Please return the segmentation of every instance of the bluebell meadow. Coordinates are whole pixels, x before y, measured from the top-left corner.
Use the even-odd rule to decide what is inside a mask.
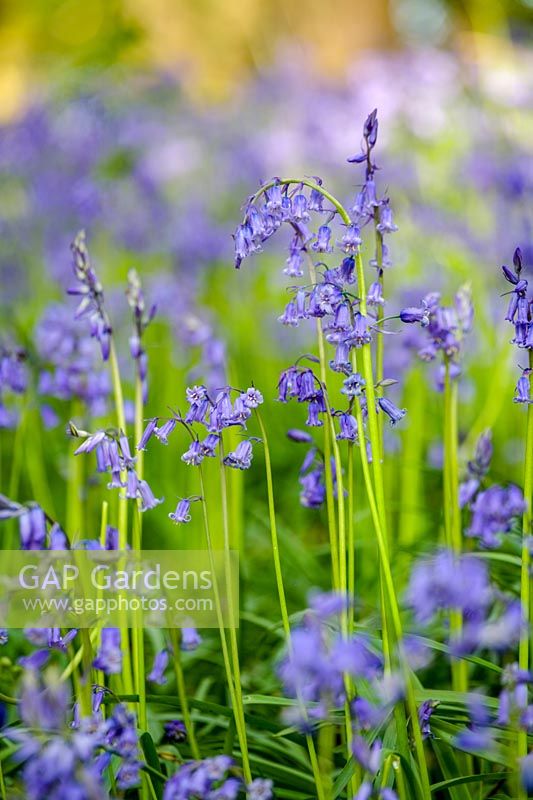
[[[173,148],[167,109],[154,117],[152,133],[102,107],[72,103],[67,155],[77,179],[61,174],[67,193],[59,199],[75,234],[68,277],[56,219],[45,220],[46,282],[59,278],[67,297],[48,296],[29,324],[6,325],[0,343],[1,524],[7,550],[184,548],[240,553],[241,607],[228,609],[241,625],[226,629],[216,593],[217,630],[50,629],[0,630],[0,797],[169,800],[306,800],[407,800],[501,798],[523,800],[533,792],[531,620],[533,441],[531,246],[518,247],[499,280],[495,242],[464,234],[469,250],[493,273],[484,286],[474,270],[418,275],[402,295],[402,272],[416,243],[416,191],[407,206],[396,200],[418,155],[408,147],[402,171],[390,157],[395,145],[380,139],[393,119],[375,109],[365,116],[358,99],[362,128],[346,148],[336,196],[323,176],[338,169],[330,155],[319,157],[329,132],[303,137],[307,165],[315,155],[319,176],[293,165],[269,163],[258,140],[239,138],[221,109],[219,162],[197,172],[214,176],[213,199],[193,172],[187,178],[180,215],[169,197],[169,178],[153,153]],[[52,106],[36,108],[0,136],[0,172],[9,155],[22,183],[43,147],[53,153],[60,131]],[[111,141],[118,138],[133,166],[126,186],[112,182],[107,196],[100,175],[113,168]],[[99,255],[98,229],[109,217],[111,248],[124,249],[111,269]],[[225,206],[235,209],[237,192],[246,197],[233,236],[235,273],[228,264],[229,226]],[[35,179],[32,203],[41,208],[51,178],[45,163]],[[111,116],[94,150],[84,145],[83,128]],[[18,237],[32,219],[35,208],[6,223],[7,239]],[[514,396],[502,376],[511,357],[517,362]],[[498,164],[476,164],[474,189]],[[494,326],[511,340],[490,352]],[[510,222],[505,241],[510,253],[521,233]],[[423,235],[438,227],[427,205]],[[173,260],[173,272],[159,271],[161,253]],[[496,366],[479,377],[488,352]],[[240,157],[244,164],[238,181],[232,168]],[[0,251],[0,271],[14,255]],[[144,202],[127,204],[128,188]],[[436,441],[438,468],[428,458]],[[346,102],[328,98],[341,112]]]

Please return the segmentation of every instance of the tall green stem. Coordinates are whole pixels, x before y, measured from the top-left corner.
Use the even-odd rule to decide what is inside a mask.
[[[379,207],[374,208],[374,220],[376,255],[376,265],[378,273],[378,280],[380,284],[382,296],[384,293],[383,249],[383,236],[377,228],[379,221]],[[378,396],[382,396],[383,392],[381,385],[384,375],[384,335],[378,331],[376,335],[376,374],[377,392]],[[383,305],[377,305],[377,325],[379,330],[384,316],[384,310]],[[383,424],[382,419],[378,418],[379,427],[380,445],[382,451],[383,449]]]
[[[179,639],[176,629],[172,628],[170,631],[173,651],[173,662],[176,680],[177,691],[187,735],[191,750],[194,759],[199,760],[201,757],[200,749],[196,737],[194,725],[190,712],[181,659],[181,651]]]
[[[127,433],[124,408],[124,402],[122,386],[114,342],[111,339],[109,360],[115,403],[118,428],[125,434]],[[128,627],[124,624],[120,626],[123,655],[123,666],[122,675],[125,694],[133,694],[132,667]],[[126,550],[128,542],[128,509],[127,500],[118,501],[118,550]],[[125,472],[121,474],[121,481],[125,484],[127,476]]]
[[[261,432],[265,457],[265,466],[271,538],[274,565],[280,608],[288,655],[292,656],[292,646],[290,625],[282,572],[278,538],[272,473],[270,451],[266,430],[260,412],[256,408],[256,415]],[[313,739],[310,734],[306,734],[306,741],[310,758],[311,767],[313,772],[317,793],[319,800],[325,800],[323,781]],[[302,702],[302,708],[305,708]]]
[[[134,661],[134,677],[139,697],[139,727],[147,731],[146,681],[145,676],[144,629],[137,626],[132,630]],[[134,437],[136,443],[140,441],[142,434],[144,413],[143,402],[142,381],[137,373],[135,385],[135,406]],[[142,523],[141,502],[138,498],[132,533],[132,545],[134,550],[140,551],[142,547]],[[143,479],[143,452],[138,450],[136,466],[136,471],[139,479]]]
[[[328,521],[328,530],[330,543],[332,572],[332,582],[334,590],[340,589],[339,561],[339,546],[337,536],[337,525],[335,515],[335,507],[333,473],[331,458],[332,451],[331,430],[330,425],[324,425],[324,470],[326,493],[326,502]],[[320,319],[316,319],[316,326],[317,340],[319,357],[320,379],[323,386],[327,386],[327,366],[324,342],[324,336]],[[316,268],[310,256],[308,261],[311,284],[316,284]]]
[[[224,549],[227,591],[228,595],[228,608],[230,620],[229,637],[235,687],[235,695],[242,724],[243,737],[246,754],[246,761],[248,761],[248,754],[243,702],[238,642],[235,624],[236,612],[233,605],[232,584],[232,574],[230,552],[231,548],[228,509],[228,498],[226,468],[223,462],[224,455],[222,439],[220,445],[220,471],[223,527],[224,537]],[[247,774],[247,782],[251,782],[251,773]],[[248,763],[248,773],[250,773],[250,768]],[[244,755],[243,757],[243,769],[244,767]]]
[[[445,364],[444,409],[444,489],[446,545],[458,556],[462,551],[461,517],[459,503],[459,475],[457,449],[458,445],[457,414],[457,382],[452,380],[450,373],[450,364],[447,358]],[[464,692],[468,691],[468,674],[467,663],[463,660],[454,660],[451,665],[452,671],[452,684],[455,691]],[[462,630],[462,616],[459,610],[453,608],[450,614],[450,630],[453,638],[460,638]]]
[[[216,571],[212,539],[210,529],[202,467],[198,467],[202,500],[204,528],[213,578],[213,587],[216,613],[221,643],[223,660],[226,676],[241,752],[244,776],[247,783],[251,783],[251,774],[242,701],[240,704],[237,696],[236,685],[232,669],[225,631]]]
[[[431,792],[422,736],[418,722],[418,712],[411,677],[409,673],[405,656],[403,652],[403,634],[400,615],[388,555],[386,542],[377,505],[371,478],[365,445],[360,448],[362,470],[377,539],[378,547],[393,630],[400,653],[400,662],[405,682],[407,706],[411,719],[412,732],[417,758],[422,788],[422,797],[426,800],[430,800]],[[409,747],[405,725],[398,719],[397,729],[400,751],[405,755],[409,755]],[[357,418],[362,432],[362,415],[359,401],[357,407]],[[397,709],[401,710],[401,706],[397,705]]]
[[[530,646],[531,582],[531,550],[533,489],[533,405],[529,404],[527,408],[527,422],[524,467],[524,491],[525,509],[522,522],[521,590],[520,595],[524,625],[519,647],[519,665],[521,669],[527,671],[530,663]],[[518,740],[518,754],[519,758],[526,756],[528,751],[527,732],[520,729]],[[533,370],[533,351],[529,351],[529,368]]]

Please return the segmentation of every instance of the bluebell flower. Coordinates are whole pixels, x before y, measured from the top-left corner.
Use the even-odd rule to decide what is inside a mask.
[[[390,206],[390,202],[388,198],[384,198],[380,203],[379,216],[379,222],[375,228],[382,234],[388,234],[398,231],[398,226],[394,223],[393,218],[392,210]]]
[[[378,404],[382,411],[387,414],[390,420],[391,425],[395,425],[404,417],[406,413],[406,409],[400,409],[396,407],[394,403],[387,398],[381,396],[378,400]]]
[[[347,225],[341,241],[341,245],[346,253],[357,253],[362,242],[361,236],[359,228],[355,223]]]
[[[468,470],[470,474],[476,475],[482,477],[488,472],[492,458],[493,452],[492,435],[490,430],[485,430],[479,437],[477,441],[474,459],[468,462]]]
[[[365,698],[358,696],[352,701],[351,706],[352,715],[358,729],[362,731],[368,731],[379,726],[385,720],[388,711],[380,705],[371,702]]]
[[[299,323],[299,317],[297,313],[296,304],[294,300],[290,300],[286,306],[284,312],[278,319],[282,324],[294,327],[297,327]]]
[[[46,518],[44,512],[40,506],[33,504],[19,516],[20,547],[24,550],[41,550],[45,548],[46,536],[47,531],[46,526]]]
[[[204,440],[200,441],[200,448],[202,455],[209,457],[214,457],[216,454],[216,449],[220,442],[220,435],[216,433],[209,433]]]
[[[310,218],[307,205],[307,199],[304,194],[296,194],[292,199],[292,219],[301,222],[307,222]]]
[[[257,245],[253,245],[253,235],[251,227],[246,224],[238,226],[233,236],[234,240],[235,254],[235,266],[238,270],[242,262],[246,257],[257,250]]]
[[[19,347],[13,346],[0,345],[0,393],[4,394],[7,390],[15,394],[20,395],[25,394],[28,384],[28,372],[26,364],[26,351]]]
[[[491,719],[484,697],[478,693],[473,693],[468,696],[466,703],[470,721],[469,727],[463,729],[455,738],[454,743],[456,747],[468,751],[491,750],[495,747],[494,732],[490,727]]]
[[[93,667],[102,671],[108,675],[121,673],[122,667],[122,661],[121,636],[119,628],[103,628],[101,632],[101,639],[97,654],[93,661]]]
[[[244,440],[239,443],[234,451],[229,453],[224,459],[224,464],[229,467],[244,470],[250,467],[253,456],[252,443],[248,440]]]
[[[195,439],[191,443],[187,451],[181,456],[181,460],[188,465],[198,466],[202,461],[204,457],[201,445],[199,441]]]
[[[433,738],[433,736],[430,723],[431,717],[438,705],[438,701],[426,700],[418,707],[418,718],[423,740],[424,739]]]
[[[356,794],[352,800],[368,800],[372,797],[373,791],[373,787],[370,782],[365,780],[361,784]]]
[[[142,435],[141,439],[137,446],[137,450],[142,451],[146,450],[146,446],[151,438],[155,433],[158,428],[158,423],[159,421],[157,417],[155,417],[149,420]]]
[[[272,212],[280,209],[282,205],[282,198],[281,187],[278,182],[273,185],[265,190],[266,203],[265,203],[267,210]]]
[[[344,258],[339,269],[339,273],[340,277],[342,283],[350,285],[356,282],[355,260],[352,254]]]
[[[364,378],[358,373],[354,373],[343,381],[343,385],[341,392],[350,398],[361,396],[364,390],[365,384]]]
[[[327,338],[330,343],[340,343],[345,344],[346,335],[352,330],[352,320],[351,307],[346,303],[340,303],[337,307],[335,311],[334,319],[323,327],[327,332]]]
[[[114,706],[112,714],[103,724],[101,733],[104,743],[118,753],[122,760],[117,777],[117,783],[124,789],[131,788],[139,783],[140,777],[139,769],[140,765],[140,753],[135,716],[119,703]],[[119,776],[122,769],[122,777]]]
[[[316,400],[311,400],[308,405],[308,415],[305,424],[311,427],[322,427],[324,423],[320,416],[319,416],[324,410],[321,404]]]
[[[401,310],[399,316],[402,322],[409,324],[416,323],[421,323],[425,328],[429,323],[428,309],[423,306],[420,307],[409,307]]]
[[[533,683],[533,675],[530,671],[521,669],[517,662],[505,665],[502,673],[501,682],[503,687],[499,697],[497,723],[502,726],[511,725],[511,720],[516,718],[518,713],[520,724],[526,728],[530,728],[529,724],[524,725],[524,722],[530,722],[526,717],[525,721],[523,716],[529,717],[528,694],[528,686]]]
[[[174,430],[177,424],[178,420],[176,418],[172,417],[162,425],[154,430],[154,434],[158,440],[161,444],[168,445],[168,437]]]
[[[241,780],[229,775],[230,770],[234,764],[233,759],[227,756],[216,756],[199,761],[188,762],[180,765],[177,771],[166,783],[162,800],[234,800],[243,786]]]
[[[302,265],[303,263],[302,248],[300,240],[297,238],[290,248],[288,257],[286,260],[286,266],[283,273],[289,277],[300,277],[304,274]]]
[[[470,331],[472,324],[473,309],[470,290],[467,286],[463,286],[456,293],[453,306],[442,306],[439,294],[435,292],[427,294],[423,299],[420,307],[410,307],[402,310],[399,315],[401,320],[406,323],[419,323],[424,330],[427,344],[421,347],[418,344],[418,356],[424,361],[431,361],[435,359],[440,351],[443,356],[443,361],[447,361],[451,379],[457,379],[461,373],[459,358],[464,337]],[[443,363],[439,369],[437,384],[439,389],[443,388],[445,371]]]
[[[188,498],[184,498],[179,501],[174,512],[169,513],[168,517],[176,523],[186,523],[190,522],[191,518],[190,510],[191,502],[201,498],[196,497],[192,497]]]
[[[506,488],[494,484],[486,490],[479,492],[472,504],[472,517],[470,525],[465,532],[467,536],[479,538],[484,547],[492,548],[497,547],[500,541],[499,535],[510,531],[513,519],[523,513],[526,507],[525,501],[521,489],[512,485]]]
[[[311,443],[313,439],[311,435],[308,432],[297,429],[291,429],[287,431],[287,437],[292,441],[298,443]]]
[[[530,378],[531,370],[528,368],[523,370],[522,374],[517,383],[515,392],[514,403],[529,404],[533,403],[533,399],[531,395],[531,391]]]
[[[278,382],[278,402],[287,402],[289,398],[297,395],[298,391],[298,383],[299,371],[298,367],[292,366],[282,372]]]
[[[301,486],[300,498],[300,502],[304,507],[311,508],[319,508],[323,503],[326,496],[326,492],[324,480],[324,470],[322,465],[318,465],[313,469],[299,477],[299,482]]]
[[[155,654],[152,670],[150,672],[147,676],[147,680],[160,685],[164,685],[167,681],[165,674],[165,671],[169,662],[169,655],[168,650],[165,648]]]
[[[95,800],[105,800],[107,794],[94,760],[96,750],[100,744],[99,731],[70,729],[68,725],[68,714],[70,699],[68,686],[60,680],[59,675],[50,670],[44,675],[38,675],[36,671],[27,671],[23,677],[22,690],[19,706],[23,727],[10,729],[8,735],[19,746],[15,758],[23,763],[22,776],[26,796],[32,800],[46,800],[51,797],[91,797]]]
[[[164,498],[156,498],[146,480],[139,480],[138,483],[137,494],[141,502],[140,512],[144,512],[150,510],[162,503]]]
[[[460,508],[463,508],[470,504],[474,498],[480,486],[480,480],[476,478],[469,478],[459,484],[459,504]]]
[[[471,555],[458,556],[447,550],[441,550],[433,558],[418,562],[412,570],[407,593],[408,604],[412,607],[418,620],[423,623],[427,623],[441,610],[459,609],[469,619],[481,622],[486,618],[486,614],[493,597],[493,591],[490,584],[486,565],[479,559]]]
[[[328,225],[324,225],[319,227],[316,241],[313,243],[312,248],[315,252],[326,253],[332,252],[333,248],[330,243],[331,235],[331,230]]]
[[[247,795],[247,800],[272,800],[273,794],[273,783],[271,779],[255,778],[246,788]]]
[[[384,305],[384,300],[382,290],[382,285],[380,281],[374,281],[369,287],[366,300],[368,306],[380,306]]]
[[[196,628],[188,627],[181,628],[181,639],[180,646],[182,650],[187,651],[195,650],[201,643],[202,639]]]
[[[179,744],[187,740],[187,732],[185,724],[180,720],[171,720],[164,723],[163,729],[164,727],[163,741],[173,744]]]
[[[116,778],[117,787],[122,790],[134,788],[139,785],[141,779],[140,776],[140,763],[136,760],[127,760],[122,762],[117,771]]]
[[[264,402],[261,392],[254,387],[252,387],[247,389],[245,393],[241,395],[241,397],[246,406],[251,409],[255,409]]]
[[[359,348],[371,342],[371,334],[368,325],[368,318],[359,312],[356,312],[354,316],[353,327],[347,338],[350,345]]]
[[[356,442],[358,430],[357,422],[353,415],[346,413],[338,415],[340,431],[336,437],[339,440],[346,440]]]

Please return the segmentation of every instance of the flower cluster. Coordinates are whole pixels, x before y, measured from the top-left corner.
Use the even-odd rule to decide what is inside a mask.
[[[474,458],[467,463],[467,475],[459,488],[459,504],[461,508],[468,507],[471,512],[471,522],[465,532],[466,536],[477,538],[485,548],[496,548],[500,542],[499,535],[511,531],[513,519],[525,511],[525,503],[522,491],[519,487],[511,485],[506,487],[495,484],[481,491],[482,481],[489,469],[493,453],[492,442],[490,431],[485,431],[478,439]]]
[[[467,463],[467,476],[461,483],[459,487],[459,505],[462,508],[472,501],[480,486],[483,478],[487,473],[489,469],[493,454],[492,437],[490,429],[481,434],[476,444],[476,448],[474,458]]]
[[[522,627],[521,608],[520,603],[501,595],[490,582],[487,566],[480,558],[473,555],[458,555],[444,549],[430,559],[421,560],[413,567],[407,591],[407,603],[413,610],[418,623],[428,624],[442,612],[454,610],[462,613],[463,627],[459,639],[455,638],[450,641],[452,653],[462,655],[481,649],[490,649],[504,651],[518,643]],[[494,613],[496,604],[500,606],[499,614]]]
[[[112,726],[116,724],[117,707],[108,722],[93,725],[69,726],[68,721],[70,699],[68,685],[60,681],[59,676],[50,670],[43,676],[33,669],[27,669],[24,674],[19,708],[23,727],[9,729],[9,738],[19,745],[15,758],[24,764],[22,775],[28,800],[47,800],[51,798],[76,797],[90,797],[96,800],[104,800],[108,795],[104,785],[103,772],[112,758],[105,750],[108,745],[117,743],[111,732]],[[116,752],[123,760],[117,774],[117,785],[121,788],[136,785],[132,780],[124,782],[120,773],[132,762],[124,747],[115,747]],[[129,726],[134,738],[128,752],[137,752],[137,735],[134,727]]]
[[[504,667],[501,680],[502,688],[499,698],[497,722],[502,726],[513,724],[518,724],[530,733],[533,732],[533,706],[528,701],[528,687],[533,686],[533,673],[527,670],[521,669],[517,663],[511,663]]]
[[[319,379],[311,368],[300,364],[300,359],[281,373],[278,385],[278,401],[285,402],[292,397],[307,405],[306,426],[323,428],[326,418],[331,417],[338,428],[337,439],[357,443],[359,433],[354,408],[356,402],[360,405],[364,424],[367,411],[365,382],[357,371],[357,351],[371,344],[375,335],[381,335],[384,300],[381,281],[383,268],[390,263],[383,237],[396,231],[388,198],[378,199],[375,181],[376,164],[372,161],[378,128],[377,112],[373,111],[364,122],[362,155],[348,160],[366,164],[365,180],[348,212],[324,188],[320,178],[300,181],[274,179],[262,187],[247,203],[243,221],[235,233],[235,265],[239,268],[245,258],[260,251],[268,240],[281,228],[289,229],[291,237],[284,272],[289,278],[300,278],[308,271],[310,284],[289,287],[293,295],[278,320],[285,325],[296,328],[304,319],[313,322],[321,338],[335,349],[328,363],[331,370],[344,376],[343,392],[349,407],[335,410],[327,396],[323,378]],[[302,504],[311,507],[319,507],[325,496],[323,477],[324,466],[312,451],[300,473]],[[361,254],[362,228],[373,221],[376,234],[376,256],[371,262],[378,270],[377,278],[362,296],[357,291],[362,274]],[[406,413],[380,392],[376,402],[376,412],[383,412],[394,426]],[[332,265],[315,260],[317,254],[324,260],[337,254],[341,254],[340,263]],[[380,375],[378,383],[381,389],[393,383]],[[316,362],[312,355],[303,357]]]
[[[363,127],[362,153],[347,159],[349,163],[365,164],[365,181],[357,195],[351,209],[352,219],[361,227],[370,221],[374,222],[376,233],[376,252],[371,264],[377,268],[379,278],[385,267],[390,266],[390,261],[387,246],[384,242],[384,236],[395,232],[399,229],[394,222],[389,197],[378,198],[375,180],[375,173],[378,168],[373,160],[373,151],[376,145],[379,125],[376,108],[368,115]],[[368,303],[382,304],[381,284],[377,282],[372,285],[368,299]]]
[[[374,650],[364,635],[356,635],[347,639],[335,630],[335,624],[347,606],[347,599],[335,593],[314,595],[310,599],[310,608],[304,619],[302,627],[292,630],[290,652],[280,666],[279,672],[286,694],[300,701],[295,713],[288,713],[289,720],[305,729],[313,726],[314,722],[327,719],[332,710],[342,707],[346,699],[346,675],[372,681],[382,676],[382,658]]]
[[[15,427],[18,417],[16,411],[6,405],[6,400],[10,394],[19,395],[25,394],[28,383],[28,377],[26,365],[26,353],[22,348],[5,346],[0,343],[0,429]]]
[[[199,385],[185,390],[189,407],[185,416],[175,415],[159,425],[159,418],[149,420],[137,449],[143,451],[153,435],[163,444],[168,444],[168,438],[180,422],[191,432],[192,442],[182,457],[182,461],[188,465],[197,466],[207,457],[214,457],[220,450],[223,429],[236,426],[246,430],[246,422],[251,417],[253,410],[263,403],[263,396],[254,386],[244,392],[225,387],[217,392],[213,400],[205,386]],[[223,463],[229,467],[244,470],[250,467],[253,455],[252,448],[253,438],[247,438],[240,442],[234,450],[223,457]],[[190,502],[196,498],[188,498],[181,501],[172,517],[177,522],[188,522]],[[205,438],[201,439],[193,433],[193,426],[197,424],[206,430]],[[236,395],[235,400],[231,398],[232,393]]]
[[[41,550],[46,549],[61,550],[68,548],[68,541],[66,535],[57,522],[51,520],[39,504],[32,502],[21,504],[11,500],[4,495],[0,495],[0,520],[17,519],[19,524],[20,546],[21,550]]]
[[[515,333],[512,343],[532,354],[533,348],[533,298],[528,291],[528,281],[521,277],[523,266],[523,257],[520,248],[516,248],[513,257],[514,270],[503,264],[502,269],[506,281],[512,285],[509,304],[505,319],[513,325]],[[518,403],[528,404],[533,403],[531,395],[530,376],[532,371],[531,362],[522,369],[522,374],[517,383],[514,401]]]
[[[97,350],[93,341],[82,332],[76,320],[72,320],[70,311],[62,305],[54,304],[47,308],[37,325],[35,333],[35,341],[39,357],[44,365],[39,374],[38,390],[40,395],[63,401],[80,400],[94,418],[105,414],[111,387],[107,371],[98,368]],[[55,411],[48,405],[40,407],[45,424],[55,424]]]
[[[450,379],[457,379],[461,373],[460,359],[463,337],[471,330],[473,318],[473,309],[470,291],[467,286],[463,286],[457,292],[452,306],[442,306],[439,292],[428,293],[422,300],[420,306],[403,308],[399,315],[402,322],[409,324],[419,324],[426,335],[426,344],[418,349],[418,356],[423,361],[430,362],[435,360],[440,352],[443,359],[437,374],[437,386],[442,389],[445,379],[445,373],[448,368]]]
[[[142,765],[139,747],[135,716],[123,705],[119,703],[114,707],[112,715],[104,721],[99,732],[102,744],[120,757],[121,763],[116,775],[117,787],[124,790],[138,786],[140,779],[140,769]]]
[[[522,514],[526,507],[522,490],[518,487],[513,485],[506,487],[494,485],[485,490],[478,492],[470,505],[472,516],[470,525],[465,532],[466,536],[478,538],[485,548],[496,548],[500,542],[499,535],[511,531],[513,519]]]
[[[235,800],[242,790],[246,788],[246,796],[248,800],[272,800],[272,781],[258,778],[246,787],[238,773],[232,758],[224,754],[199,761],[184,763],[166,784],[162,800]]]
[[[97,471],[101,473],[110,473],[111,479],[107,488],[126,489],[124,497],[130,499],[140,499],[142,512],[153,508],[163,501],[156,498],[146,480],[139,478],[135,470],[135,463],[136,459],[132,457],[127,436],[122,432],[118,433],[110,429],[97,431],[93,434],[80,430],[71,422],[69,426],[69,432],[72,437],[85,439],[73,455],[95,452],[97,461]]]

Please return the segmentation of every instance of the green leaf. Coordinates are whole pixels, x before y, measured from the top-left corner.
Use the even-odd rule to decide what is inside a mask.
[[[471,795],[467,787],[463,785],[457,785],[453,782],[458,778],[465,777],[458,774],[460,770],[452,748],[436,740],[432,740],[431,745],[437,759],[442,772],[446,779],[449,796],[452,800],[471,800]]]
[[[140,738],[140,743],[145,757],[146,763],[153,770],[157,773],[161,773],[162,769],[158,758],[156,749],[152,738],[148,732],[144,732]],[[150,770],[149,774],[149,778],[152,783],[154,790],[158,800],[161,800],[163,795],[164,781],[152,772]]]
[[[476,775],[461,776],[436,783],[431,786],[432,793],[433,792],[454,787],[462,784],[476,782],[497,782],[506,779],[514,773],[507,771],[505,772],[490,772],[480,773]]]

